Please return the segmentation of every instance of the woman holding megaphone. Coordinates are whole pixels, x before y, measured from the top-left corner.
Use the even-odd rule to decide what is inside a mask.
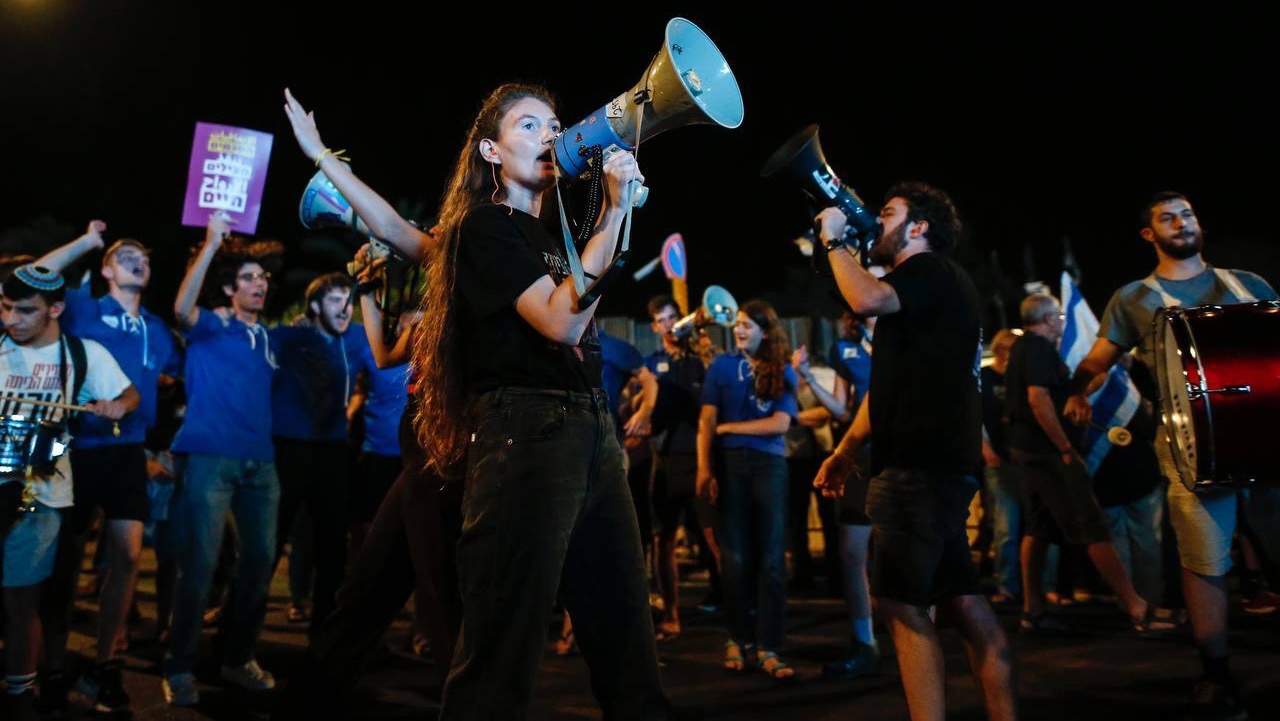
[[[415,343],[414,368],[419,403],[418,438],[430,467],[465,478],[462,533],[457,555],[464,611],[462,630],[444,692],[441,718],[525,718],[547,635],[547,617],[560,591],[591,673],[593,690],[607,719],[665,719],[668,707],[661,685],[639,533],[617,439],[601,384],[600,346],[593,322],[596,302],[580,310],[564,245],[549,234],[538,217],[557,181],[552,144],[561,128],[547,91],[537,86],[506,84],[487,96],[466,136],[440,208],[437,236],[442,240],[429,254],[430,275],[423,301],[425,319]],[[594,229],[580,256],[584,274],[600,275],[611,261],[633,184],[644,181],[632,154],[621,151],[604,162],[602,199]]]

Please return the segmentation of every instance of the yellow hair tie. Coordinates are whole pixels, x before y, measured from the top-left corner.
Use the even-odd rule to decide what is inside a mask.
[[[338,150],[334,151],[326,147],[317,158],[315,162],[316,167],[318,168],[323,160],[327,155],[332,154],[336,159],[347,162],[350,162],[350,158],[344,154],[347,152],[344,150]]]

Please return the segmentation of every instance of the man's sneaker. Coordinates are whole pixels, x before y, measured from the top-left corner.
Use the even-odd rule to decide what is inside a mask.
[[[879,674],[879,653],[875,646],[854,640],[852,653],[844,659],[827,663],[823,667],[823,676],[830,679],[847,680]]]
[[[34,709],[42,716],[65,716],[68,711],[68,695],[71,685],[70,679],[63,671],[54,671],[41,674],[39,680],[39,693],[36,697]]]
[[[1242,721],[1248,718],[1248,712],[1238,699],[1233,685],[1202,678],[1194,688],[1191,701],[1183,718],[1187,721]]]
[[[76,688],[93,704],[95,710],[104,713],[113,713],[128,708],[131,701],[122,684],[121,661],[111,661],[103,664],[97,664],[80,678]]]
[[[196,680],[194,674],[189,672],[182,672],[166,676],[162,682],[163,693],[168,704],[175,706],[194,706],[199,704],[200,698],[196,685]]]
[[[1246,613],[1254,615],[1268,615],[1276,612],[1280,605],[1280,594],[1267,590],[1250,596],[1244,599],[1243,609]]]
[[[274,676],[260,667],[256,660],[251,660],[241,666],[222,666],[220,673],[222,679],[237,685],[247,690],[258,691],[272,690],[275,686]]]

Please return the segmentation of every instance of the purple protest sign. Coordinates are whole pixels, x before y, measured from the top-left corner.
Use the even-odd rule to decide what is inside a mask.
[[[273,138],[271,134],[238,127],[199,122],[196,127],[192,148],[182,225],[204,227],[212,213],[221,210],[227,211],[234,221],[236,231],[248,234],[255,234]]]

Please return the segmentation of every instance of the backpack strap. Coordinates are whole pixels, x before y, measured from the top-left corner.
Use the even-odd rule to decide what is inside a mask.
[[[86,380],[87,368],[87,352],[82,339],[77,336],[66,334],[64,336],[74,372],[74,379],[71,397],[66,399],[67,403],[75,405],[78,401],[80,392]]]

